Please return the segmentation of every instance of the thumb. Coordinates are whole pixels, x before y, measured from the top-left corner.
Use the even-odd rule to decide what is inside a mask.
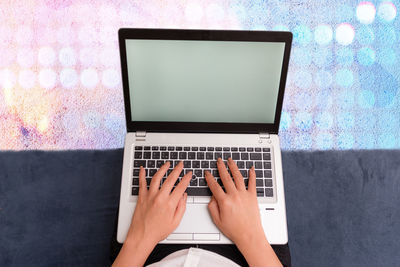
[[[217,202],[213,195],[208,205],[208,208],[212,218],[215,224],[219,227],[221,221],[220,220],[220,216],[219,207]]]
[[[178,226],[184,214],[186,208],[187,194],[188,193],[184,193],[180,199],[177,206],[174,217],[174,225]]]

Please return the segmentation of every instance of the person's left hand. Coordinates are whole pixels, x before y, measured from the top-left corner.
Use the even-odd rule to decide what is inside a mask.
[[[183,216],[186,206],[187,193],[184,193],[192,177],[192,172],[187,173],[173,191],[171,191],[183,168],[183,162],[180,162],[171,173],[160,188],[160,181],[170,167],[170,161],[162,166],[152,178],[149,190],[147,188],[144,168],[141,168],[139,175],[139,194],[136,206],[127,238],[132,238],[142,240],[156,244],[160,241],[164,239],[177,228]]]

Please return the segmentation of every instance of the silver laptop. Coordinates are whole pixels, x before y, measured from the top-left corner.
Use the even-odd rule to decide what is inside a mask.
[[[270,244],[285,244],[288,240],[281,154],[278,132],[292,39],[292,34],[287,32],[205,30],[146,29],[119,29],[119,38],[127,131],[125,140],[117,238],[121,244],[125,240],[137,200],[139,166],[145,166],[148,184],[155,172],[166,161],[173,163],[167,175],[180,160],[185,161],[181,178],[186,172],[193,171],[193,176],[187,191],[188,195],[186,212],[178,228],[161,243],[195,243],[224,244],[231,243],[213,223],[207,208],[211,193],[204,179],[204,170],[210,170],[222,186],[216,165],[217,157],[226,160],[230,157],[236,162],[246,181],[249,167],[255,165],[258,202],[264,230]]]

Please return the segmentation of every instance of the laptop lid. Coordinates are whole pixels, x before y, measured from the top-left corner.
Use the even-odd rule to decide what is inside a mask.
[[[143,131],[154,132],[244,133],[278,133],[292,39],[292,34],[288,32],[215,30],[141,29],[119,29],[119,40],[127,132]]]

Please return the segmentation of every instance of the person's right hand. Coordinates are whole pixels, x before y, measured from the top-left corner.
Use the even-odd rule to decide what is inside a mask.
[[[247,243],[248,239],[252,239],[256,237],[265,237],[261,222],[256,193],[256,180],[254,166],[249,171],[248,191],[246,189],[243,177],[234,161],[228,158],[228,166],[234,179],[234,182],[229,174],[223,161],[219,158],[217,162],[218,169],[221,179],[226,191],[226,194],[210,172],[206,172],[205,177],[209,187],[213,194],[213,196],[208,206],[211,216],[215,224],[222,232],[226,236],[236,244]]]
[[[208,206],[212,219],[221,232],[236,244],[250,266],[282,266],[280,262],[269,243],[265,235],[261,222],[259,209],[256,192],[256,174],[253,166],[249,171],[248,189],[246,189],[243,177],[240,172],[236,164],[232,159],[228,158],[228,166],[234,179],[234,182],[229,174],[223,161],[219,158],[217,162],[218,171],[225,188],[226,194],[210,172],[206,172],[205,178],[213,195]]]

